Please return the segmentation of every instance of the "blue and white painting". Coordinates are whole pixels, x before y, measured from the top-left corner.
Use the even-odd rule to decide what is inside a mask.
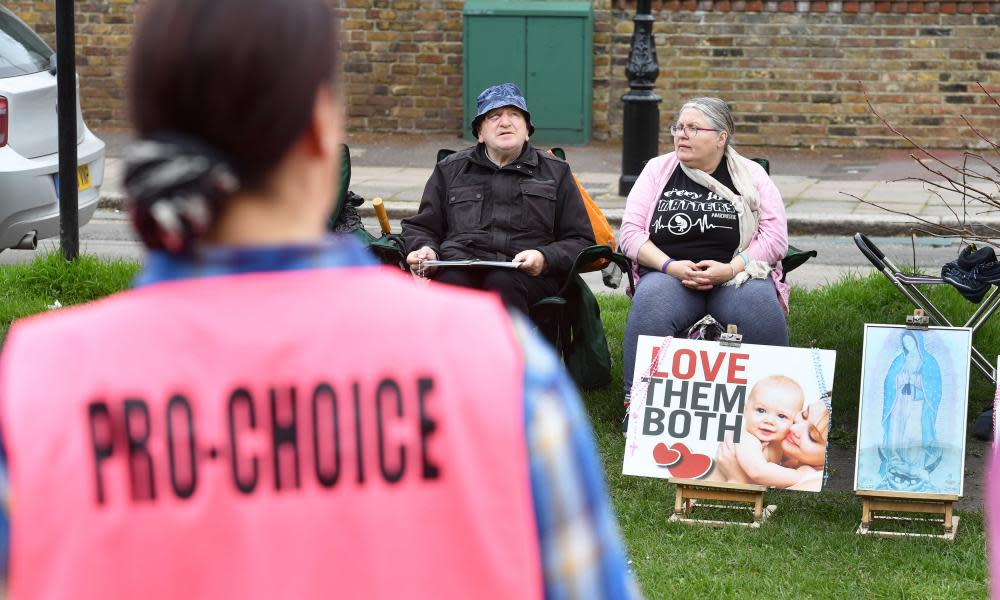
[[[902,326],[866,324],[863,357],[855,485],[856,490],[892,491],[962,495],[966,421],[972,330],[967,328],[949,328],[909,329]]]

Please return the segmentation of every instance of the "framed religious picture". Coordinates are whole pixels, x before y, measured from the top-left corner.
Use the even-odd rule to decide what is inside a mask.
[[[701,480],[707,482],[754,484],[785,489],[820,491],[825,479],[826,447],[831,425],[831,402],[835,360],[835,351],[743,344],[735,348],[712,341],[639,336],[623,471],[625,475]]]
[[[865,324],[854,490],[962,495],[972,330],[967,328],[930,327],[922,330],[897,325]]]

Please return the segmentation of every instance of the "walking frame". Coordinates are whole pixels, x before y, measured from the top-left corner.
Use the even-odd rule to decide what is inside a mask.
[[[903,273],[883,252],[862,233],[855,233],[854,240],[862,254],[916,307],[924,312],[935,325],[949,327],[956,326],[916,287],[923,285],[949,285],[942,278],[924,275],[911,275]],[[988,321],[1000,305],[1000,288],[994,285],[974,312],[961,327],[971,328],[973,335]],[[995,365],[989,360],[973,345],[971,349],[971,363],[996,386],[997,382],[997,373]]]

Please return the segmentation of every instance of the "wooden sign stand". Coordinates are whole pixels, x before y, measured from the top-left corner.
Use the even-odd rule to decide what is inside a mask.
[[[954,541],[960,517],[954,515],[954,504],[961,498],[955,495],[881,491],[857,490],[856,494],[863,499],[862,521],[856,533],[860,535],[870,535],[884,537],[925,537],[949,540]],[[872,527],[875,519],[908,523],[923,522],[942,523],[943,533],[921,533],[873,530]],[[906,517],[875,514],[880,511],[933,514],[941,515],[942,519],[932,518]]]
[[[954,541],[960,517],[954,515],[954,505],[961,498],[957,495],[890,491],[857,490],[855,494],[862,498],[862,520],[856,534],[884,537],[924,537]],[[922,533],[895,531],[880,531],[872,528],[875,520],[903,523],[941,523],[943,533]],[[917,309],[906,318],[906,328],[928,330],[929,320],[922,309]],[[942,519],[925,517],[909,517],[875,514],[882,511],[909,513],[941,515]]]
[[[673,513],[667,521],[687,524],[720,527],[732,525],[758,529],[776,510],[776,505],[763,506],[763,495],[767,488],[762,485],[705,481],[698,479],[672,478],[668,480],[676,486],[675,504]],[[749,521],[694,518],[690,515],[696,503],[700,508],[709,508],[752,512],[753,520]],[[743,338],[737,331],[737,326],[730,324],[727,328],[727,332],[722,334],[719,341],[720,345],[731,347],[739,347]],[[742,506],[730,504],[714,504],[698,503],[699,500],[733,503],[747,503],[753,506]]]
[[[758,529],[776,510],[776,505],[763,506],[763,494],[767,488],[761,485],[715,482],[707,482],[696,479],[672,478],[668,480],[676,486],[676,491],[674,511],[668,521],[687,524],[720,527],[732,525]],[[752,511],[753,520],[749,522],[737,520],[714,520],[692,517],[691,512],[696,504],[702,508]],[[743,506],[697,503],[698,500],[705,500],[744,503],[749,503],[753,506]]]

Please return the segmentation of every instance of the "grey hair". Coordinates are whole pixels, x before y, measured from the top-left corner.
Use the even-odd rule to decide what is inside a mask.
[[[700,111],[714,128],[724,131],[728,134],[726,144],[728,146],[734,143],[734,122],[729,105],[722,99],[715,97],[696,97],[686,102],[681,108],[681,112],[686,109],[691,108]]]

